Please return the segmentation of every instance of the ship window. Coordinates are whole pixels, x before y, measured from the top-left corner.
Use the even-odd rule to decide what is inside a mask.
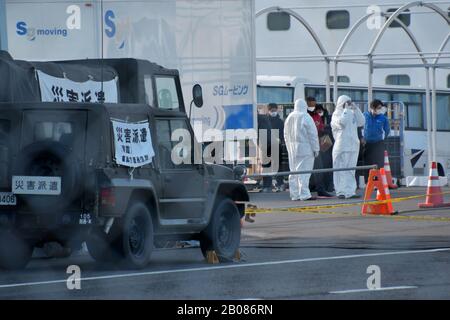
[[[402,12],[397,18],[407,26],[409,26],[411,22],[411,15],[409,14],[410,10],[405,10],[403,14]],[[400,27],[400,24],[395,21],[393,21],[390,25],[389,27],[392,28],[396,28]],[[392,8],[387,10],[388,13],[392,13],[396,11],[398,9],[396,8]],[[385,18],[388,19],[388,17]]]
[[[334,10],[332,11],[328,11],[326,15],[326,24],[328,29],[346,29],[349,27],[350,23],[350,19],[349,12],[345,10]]]
[[[350,78],[348,76],[342,75],[338,75],[338,78],[337,76],[338,83],[350,83]],[[330,76],[330,82],[334,82],[334,76]]]
[[[290,16],[288,13],[282,12],[272,12],[267,15],[267,28],[271,31],[285,31],[290,29]]]
[[[409,86],[410,84],[410,77],[407,75],[397,74],[399,75],[396,74],[392,75],[388,75],[386,78],[386,85],[402,85]]]

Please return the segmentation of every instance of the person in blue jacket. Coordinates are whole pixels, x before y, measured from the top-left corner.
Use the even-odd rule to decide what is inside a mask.
[[[364,113],[365,120],[364,131],[362,142],[364,147],[363,157],[365,165],[370,165],[377,164],[379,169],[384,167],[384,161],[385,139],[388,137],[390,130],[389,120],[385,115],[387,109],[380,100],[374,99],[369,106],[369,111]],[[366,174],[366,179],[367,181],[368,172]]]

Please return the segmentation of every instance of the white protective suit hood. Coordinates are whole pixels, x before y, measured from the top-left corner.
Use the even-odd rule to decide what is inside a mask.
[[[345,95],[341,95],[340,97],[339,95],[336,105],[336,110],[338,110],[343,111],[345,103],[352,100],[351,99],[349,96]]]
[[[294,112],[298,112],[307,113],[307,104],[305,100],[303,99],[298,99],[295,101],[294,108]]]

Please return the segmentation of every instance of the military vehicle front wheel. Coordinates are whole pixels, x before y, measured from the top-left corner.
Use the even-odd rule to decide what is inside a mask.
[[[200,246],[203,254],[206,258],[207,251],[214,250],[221,262],[228,262],[233,260],[238,249],[239,249],[241,233],[240,215],[237,207],[231,199],[222,199],[216,207],[212,215],[209,225],[200,235]]]
[[[5,269],[12,270],[17,269],[21,269],[25,268],[31,258],[34,247],[12,230],[4,228],[0,228],[0,268]]]
[[[120,231],[120,235],[114,243],[114,247],[120,255],[122,261],[126,267],[133,268],[143,268],[149,263],[153,247],[154,240],[153,227],[151,215],[147,206],[139,201],[130,206],[125,215],[118,225]]]

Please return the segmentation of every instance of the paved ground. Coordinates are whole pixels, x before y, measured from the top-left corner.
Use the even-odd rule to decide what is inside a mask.
[[[409,200],[393,204],[400,214],[392,217],[364,216],[359,215],[360,205],[348,207],[300,212],[285,212],[283,208],[304,206],[304,202],[291,202],[287,193],[262,194],[251,193],[251,202],[261,208],[276,208],[273,212],[257,214],[255,223],[246,223],[243,230],[242,243],[242,261],[238,263],[215,265],[206,265],[198,248],[170,249],[155,251],[151,265],[139,272],[118,270],[112,266],[102,267],[95,264],[90,257],[85,255],[62,259],[34,259],[26,270],[18,272],[0,272],[0,299],[30,298],[97,299],[256,299],[450,299],[450,208],[418,211],[416,204],[424,199]],[[66,267],[72,264],[80,265],[82,274],[81,290],[68,290],[66,284]],[[367,290],[367,268],[373,264],[380,268],[382,290]],[[403,189],[392,192],[395,198],[424,194],[425,188]],[[334,199],[325,199],[314,202],[306,202],[307,205],[325,205],[356,202]],[[443,192],[450,192],[448,187]]]

